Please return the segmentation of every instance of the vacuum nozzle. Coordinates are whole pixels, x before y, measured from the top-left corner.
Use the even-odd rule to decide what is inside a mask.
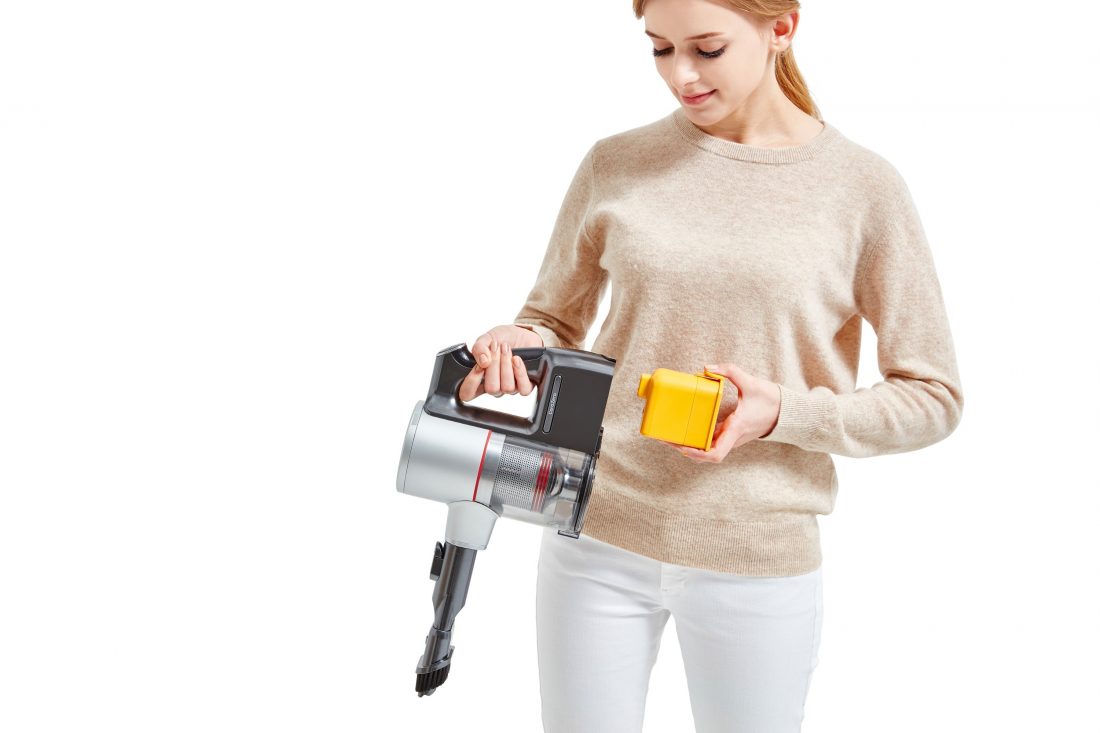
[[[446,680],[448,676],[450,668],[449,661],[446,665],[432,672],[426,673],[418,673],[416,680],[416,689],[418,696],[431,695],[437,687],[441,686]]]
[[[425,650],[419,661],[416,672],[416,690],[419,696],[430,695],[435,689],[443,684],[448,677],[455,647],[450,644],[451,631],[433,627],[429,632],[425,641]]]
[[[436,542],[430,576],[436,583],[433,598],[435,610],[435,620],[425,639],[425,647],[416,669],[416,690],[419,696],[429,695],[447,680],[455,647],[450,643],[455,619],[465,602],[477,550]]]

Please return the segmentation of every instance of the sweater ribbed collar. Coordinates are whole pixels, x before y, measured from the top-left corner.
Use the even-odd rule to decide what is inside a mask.
[[[839,132],[825,120],[824,127],[813,139],[801,145],[788,147],[772,148],[743,144],[710,135],[694,125],[686,116],[682,107],[678,107],[669,116],[673,125],[688,142],[700,148],[725,157],[752,162],[771,164],[784,164],[810,160],[820,151],[839,137]]]

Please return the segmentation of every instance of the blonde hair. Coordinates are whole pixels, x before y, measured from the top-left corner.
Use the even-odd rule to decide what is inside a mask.
[[[780,88],[788,99],[803,111],[821,121],[821,115],[796,64],[793,53],[793,48],[789,47],[778,55],[775,62],[775,75]],[[795,0],[723,0],[734,9],[750,16],[760,22],[772,21],[788,13],[794,12],[800,9],[800,3]],[[634,13],[637,19],[643,17],[646,0],[632,0]]]

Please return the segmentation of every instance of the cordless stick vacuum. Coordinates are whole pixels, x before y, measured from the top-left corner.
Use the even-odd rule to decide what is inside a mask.
[[[465,602],[477,551],[486,548],[497,517],[503,516],[557,529],[559,534],[576,539],[581,530],[594,477],[602,436],[602,420],[613,375],[614,359],[584,351],[559,348],[518,349],[513,352],[522,359],[532,383],[538,385],[537,406],[530,419],[465,404],[456,398],[461,384],[476,364],[465,343],[438,352],[427,398],[415,405],[405,436],[397,476],[397,491],[448,504],[445,543],[436,542],[429,578],[436,581],[433,596],[435,618],[416,671],[416,690],[419,696],[429,695],[447,679],[454,649],[450,642],[455,619]]]

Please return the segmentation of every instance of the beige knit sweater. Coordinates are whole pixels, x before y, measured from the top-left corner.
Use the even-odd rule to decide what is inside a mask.
[[[954,348],[932,255],[906,184],[890,162],[851,141],[829,124],[807,144],[784,148],[754,147],[714,137],[698,129],[679,108],[661,120],[598,140],[584,156],[566,193],[536,283],[514,321],[539,333],[546,345],[581,349],[608,284],[612,287],[609,313],[590,349],[617,361],[604,421],[605,434],[584,530],[592,537],[665,562],[751,576],[788,576],[814,571],[822,561],[816,515],[832,512],[838,484],[831,454],[860,457],[915,450],[946,438],[960,422],[963,399]],[[780,384],[781,404],[777,426],[768,436],[733,449],[720,464],[702,463],[639,433],[644,401],[635,394],[641,374],[662,367],[693,373],[721,362],[733,362],[751,374]],[[863,318],[875,329],[882,382],[855,390]]]

